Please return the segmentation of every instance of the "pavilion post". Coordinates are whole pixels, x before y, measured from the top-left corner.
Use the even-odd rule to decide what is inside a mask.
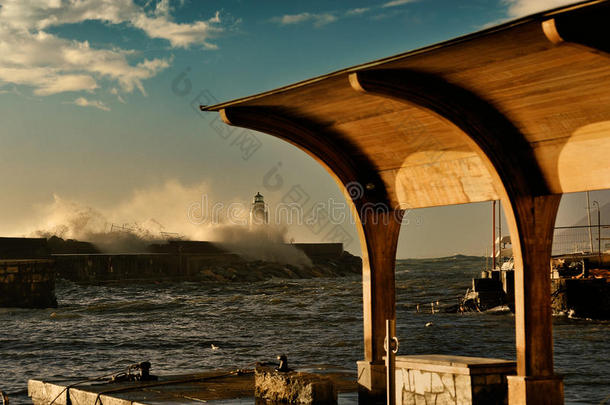
[[[358,362],[359,403],[384,403],[386,392],[386,377],[384,359],[384,342],[386,331],[385,321],[396,319],[395,298],[395,262],[397,243],[402,219],[403,211],[392,211],[368,213],[361,210],[361,220],[363,231],[362,242],[363,252],[363,311],[364,333],[364,360]]]
[[[563,385],[562,378],[554,374],[553,364],[552,314],[550,298],[551,291],[550,270],[550,262],[554,224],[560,199],[560,195],[545,195],[533,197],[519,197],[514,202],[512,215],[507,215],[512,233],[518,239],[518,243],[513,243],[515,262],[515,324],[517,359],[517,375],[508,377],[508,389],[509,405],[536,404],[563,404]]]

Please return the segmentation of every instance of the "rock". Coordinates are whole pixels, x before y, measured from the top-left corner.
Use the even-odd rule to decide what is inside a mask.
[[[255,397],[266,400],[294,404],[335,404],[337,401],[337,391],[331,379],[327,377],[315,374],[294,371],[284,372],[279,372],[271,367],[257,366],[255,372]]]

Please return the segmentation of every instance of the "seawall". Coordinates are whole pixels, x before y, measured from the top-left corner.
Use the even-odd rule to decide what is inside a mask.
[[[54,261],[50,258],[46,238],[0,238],[0,307],[44,308],[57,306],[57,301],[55,295],[55,274]]]
[[[103,254],[98,253],[78,254],[53,254],[58,277],[81,283],[119,283],[145,281],[151,282],[176,281],[208,281],[223,282],[260,281],[272,278],[286,278],[290,279],[322,277],[332,277],[361,274],[361,259],[343,251],[342,244],[293,244],[294,247],[304,252],[311,259],[311,265],[301,266],[258,260],[250,260],[224,250],[219,246],[210,242],[188,241],[171,241],[166,244],[151,245],[148,253]]]
[[[45,259],[10,259],[8,260],[0,260],[0,307],[44,308],[51,307],[57,307],[57,301],[55,295],[55,273],[53,260]]]

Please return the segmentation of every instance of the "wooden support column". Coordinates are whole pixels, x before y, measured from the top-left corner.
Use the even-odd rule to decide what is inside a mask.
[[[552,324],[550,302],[550,259],[553,227],[560,197],[549,193],[549,189],[537,163],[530,145],[518,128],[493,105],[467,89],[448,82],[444,78],[427,73],[407,69],[393,70],[378,70],[370,69],[349,74],[349,82],[354,90],[372,95],[390,98],[423,108],[448,121],[463,131],[466,140],[488,168],[497,192],[501,197],[510,229],[515,260],[516,332],[518,375],[509,379],[509,404],[563,404],[563,389],[561,379],[553,374]]]
[[[397,210],[392,210],[384,212],[375,212],[367,210],[366,203],[364,208],[360,209],[360,216],[362,227],[361,243],[363,252],[363,307],[364,329],[364,360],[358,362],[359,403],[384,403],[386,382],[385,367],[383,359],[384,354],[385,324],[386,319],[396,319],[395,297],[395,263],[397,244],[402,218],[405,211]]]
[[[563,404],[563,385],[562,378],[554,374],[553,366],[552,314],[550,298],[551,289],[550,272],[550,261],[552,250],[552,241],[555,219],[560,200],[560,195],[546,195],[542,196],[517,198],[514,202],[514,211],[507,215],[513,238],[518,240],[518,244],[513,243],[515,262],[515,323],[517,358],[517,376],[508,376],[509,396],[509,405],[534,404]]]

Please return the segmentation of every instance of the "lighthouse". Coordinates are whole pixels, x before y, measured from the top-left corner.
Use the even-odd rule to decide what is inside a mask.
[[[258,192],[254,197],[250,212],[250,227],[257,225],[268,224],[268,212],[263,196]]]

